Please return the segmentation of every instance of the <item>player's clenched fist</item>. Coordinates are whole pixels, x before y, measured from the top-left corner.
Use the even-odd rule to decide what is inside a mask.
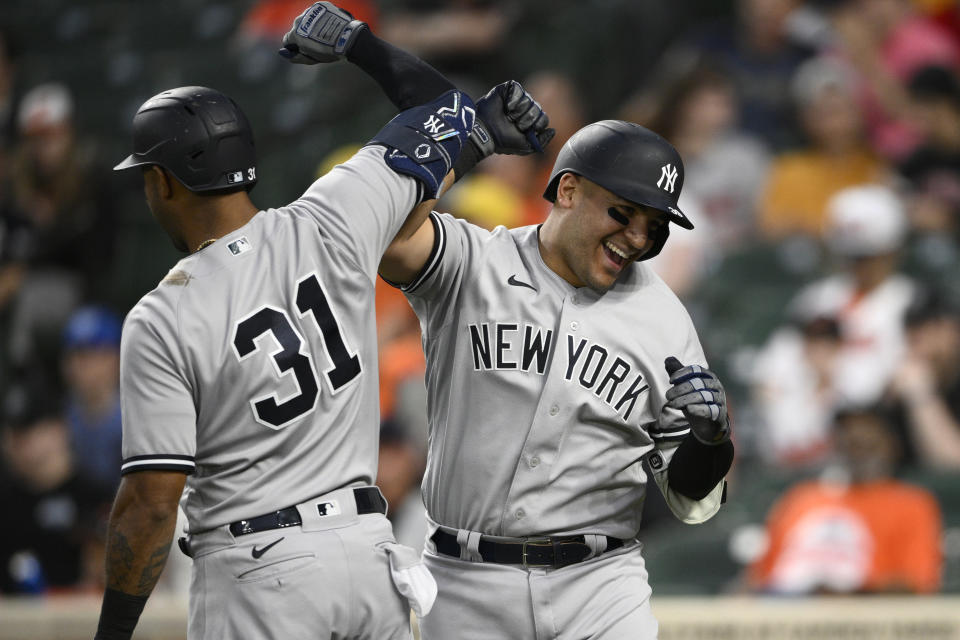
[[[469,137],[470,144],[464,147],[454,167],[455,176],[459,179],[480,161],[494,153],[517,155],[526,155],[543,149],[555,135],[555,130],[549,127],[549,118],[542,108],[518,82],[512,80],[497,85],[476,102],[476,119]]]
[[[292,28],[282,39],[283,48],[278,53],[292,62],[300,64],[313,64],[337,61],[345,56],[359,33],[367,27],[366,23],[356,19],[349,13],[329,2],[316,2],[295,19]]]
[[[471,138],[487,156],[493,153],[516,155],[527,155],[536,151],[542,151],[555,134],[555,130],[549,127],[549,118],[542,108],[524,88],[514,79],[495,86],[476,103],[478,119]]]
[[[666,392],[667,406],[681,410],[690,424],[692,433],[700,442],[710,445],[719,445],[730,439],[730,427],[725,393],[721,384],[714,373],[707,369],[698,365],[682,365],[678,359],[672,356],[665,359],[665,368],[670,378],[671,388]]]

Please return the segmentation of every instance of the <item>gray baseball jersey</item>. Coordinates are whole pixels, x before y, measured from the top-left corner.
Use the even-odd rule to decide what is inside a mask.
[[[720,489],[698,503],[668,490],[665,471],[674,450],[689,431],[681,412],[665,407],[668,384],[664,358],[675,355],[684,363],[707,364],[693,324],[679,300],[645,262],[632,264],[606,294],[571,286],[545,265],[540,255],[536,226],[490,232],[445,214],[431,215],[437,238],[432,256],[418,278],[403,288],[421,321],[426,359],[430,427],[429,462],[422,486],[429,517],[440,525],[501,536],[557,535],[591,533],[631,539],[639,528],[646,478],[639,461],[648,454],[657,481],[676,515],[689,522],[703,521],[719,509]]]
[[[376,469],[379,418],[377,402],[358,400],[378,397],[374,285],[379,258],[417,201],[417,183],[396,173],[383,163],[383,148],[371,145],[311,185],[301,198],[285,207],[261,211],[244,226],[180,261],[129,313],[122,332],[121,363],[124,473],[147,469],[167,469],[190,473],[182,503],[192,533],[293,505],[343,486],[372,484]]]

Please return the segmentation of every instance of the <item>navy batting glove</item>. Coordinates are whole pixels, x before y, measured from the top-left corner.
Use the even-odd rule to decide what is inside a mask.
[[[689,421],[693,435],[701,442],[708,445],[719,445],[730,440],[730,427],[725,392],[721,384],[713,372],[698,365],[683,366],[677,358],[670,356],[665,361],[665,368],[670,378],[671,388],[666,392],[667,406],[680,410]]]

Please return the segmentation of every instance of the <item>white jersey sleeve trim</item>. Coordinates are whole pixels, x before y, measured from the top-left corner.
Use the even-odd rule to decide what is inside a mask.
[[[121,466],[121,475],[135,471],[152,470],[162,470],[181,471],[188,474],[192,474],[195,469],[196,465],[194,458],[190,456],[170,454],[158,454],[156,455],[145,455],[135,456],[125,459]]]
[[[682,440],[691,432],[688,424],[675,429],[651,431],[649,434],[651,438],[657,441]]]

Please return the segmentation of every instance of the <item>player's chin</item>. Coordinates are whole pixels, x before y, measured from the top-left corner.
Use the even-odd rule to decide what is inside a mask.
[[[604,293],[612,287],[619,277],[622,271],[621,269],[615,269],[605,268],[596,270],[592,273],[586,284],[591,289],[598,293]]]

